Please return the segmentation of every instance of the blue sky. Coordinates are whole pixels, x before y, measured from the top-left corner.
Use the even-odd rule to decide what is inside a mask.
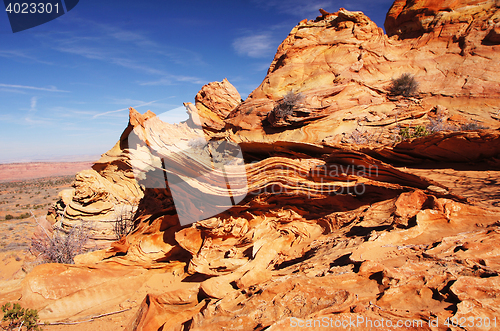
[[[319,7],[335,13],[341,6],[349,10],[361,10],[381,27],[392,1],[378,0],[347,1],[319,0],[250,0],[178,1],[80,0],[79,4],[70,12],[50,22],[18,33],[12,33],[6,13],[0,15],[0,163],[46,160],[82,159],[103,154],[115,144],[128,122],[128,107],[133,107],[142,113],[149,109],[158,114],[177,109],[162,116],[172,122],[183,119],[184,110],[179,111],[183,102],[194,102],[194,96],[204,84],[226,78],[235,86],[244,98],[261,83],[277,48],[293,27],[304,18],[313,19],[319,15]]]

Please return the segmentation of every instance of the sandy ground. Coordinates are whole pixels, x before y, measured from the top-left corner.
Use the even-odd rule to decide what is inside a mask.
[[[29,247],[30,239],[34,230],[37,225],[35,220],[30,213],[32,213],[39,219],[45,217],[49,208],[57,201],[59,192],[64,189],[70,188],[75,176],[68,176],[64,177],[59,177],[0,183],[0,252],[24,249]]]
[[[0,182],[33,179],[38,178],[62,176],[74,175],[78,172],[85,169],[90,169],[94,162],[90,161],[83,162],[44,162],[20,163],[0,164]]]

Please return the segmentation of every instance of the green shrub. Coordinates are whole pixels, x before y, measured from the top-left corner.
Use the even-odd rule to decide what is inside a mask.
[[[28,309],[22,308],[20,304],[14,303],[11,309],[11,303],[7,303],[1,307],[4,314],[3,321],[7,321],[8,325],[6,330],[11,331],[17,330],[36,331],[42,331],[42,328],[38,326],[38,311],[34,309]],[[21,329],[24,327],[26,329]]]
[[[432,132],[430,132],[423,126],[418,125],[414,128],[406,127],[400,129],[399,134],[399,141],[415,138],[418,138],[427,136]]]
[[[11,220],[15,217],[13,215],[9,214],[8,213],[5,217],[5,220]]]
[[[24,213],[16,217],[18,219],[25,219],[30,217],[31,216],[30,213],[26,212],[27,213]]]
[[[408,73],[404,73],[398,78],[392,80],[392,84],[390,88],[391,94],[396,95],[401,95],[407,97],[413,96],[418,92],[418,88],[419,84],[418,83],[412,74]]]
[[[424,137],[430,134],[430,132],[423,126],[416,126],[413,133],[413,137],[417,138],[420,137]]]

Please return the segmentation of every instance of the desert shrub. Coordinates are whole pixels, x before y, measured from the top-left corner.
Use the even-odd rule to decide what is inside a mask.
[[[458,128],[456,126],[448,124],[445,120],[443,116],[439,116],[435,118],[430,118],[430,123],[427,127],[428,131],[432,133],[442,131],[456,131]]]
[[[116,219],[114,223],[114,227],[113,229],[115,234],[117,238],[118,239],[129,234],[132,231],[134,222],[133,223],[133,218],[134,216],[132,212],[128,210],[123,209],[118,213],[116,215]]]
[[[374,134],[373,132],[363,131],[356,129],[347,137],[347,141],[350,143],[359,144],[367,144],[373,141],[374,139]]]
[[[16,217],[18,219],[23,219],[28,218],[30,217],[30,213],[26,212],[27,213],[24,213]]]
[[[472,122],[471,122],[464,124],[461,125],[460,128],[463,131],[472,131],[484,129],[488,129],[489,127],[481,125],[476,121]]]
[[[430,132],[423,126],[418,126],[414,128],[413,137],[417,138],[420,137],[424,137],[430,134]]]
[[[391,94],[396,95],[401,95],[407,97],[411,96],[417,93],[419,84],[418,83],[412,74],[408,73],[404,73],[398,78],[392,80],[392,84],[390,88]]]
[[[8,213],[5,217],[5,220],[11,220],[15,217],[13,215],[9,214]]]
[[[42,331],[42,328],[38,326],[38,311],[34,309],[28,309],[22,308],[20,304],[16,303],[12,305],[11,303],[7,303],[1,307],[4,314],[2,321],[8,321],[8,325],[2,329],[9,331],[17,331],[21,330],[32,331]]]
[[[274,107],[272,111],[276,119],[281,119],[289,115],[293,114],[294,109],[300,106],[305,96],[301,93],[294,93],[293,91],[289,91],[278,104]]]
[[[413,138],[417,138],[424,137],[430,134],[432,132],[430,132],[423,126],[420,126],[420,125],[413,128],[408,127],[400,128],[399,133],[399,141]]]
[[[43,263],[59,263],[74,264],[74,258],[76,255],[84,253],[86,251],[85,247],[88,242],[90,237],[89,233],[89,229],[80,224],[80,225],[72,227],[66,234],[62,235],[58,232],[53,233],[51,236],[45,232],[45,236],[32,239],[30,249],[36,256],[41,258]]]

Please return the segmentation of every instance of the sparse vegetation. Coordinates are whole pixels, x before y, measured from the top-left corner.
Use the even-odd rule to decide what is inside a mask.
[[[134,222],[133,221],[133,212],[130,210],[124,208],[126,207],[123,207],[116,215],[116,220],[114,224],[114,232],[117,238],[118,239],[129,234],[132,231]]]
[[[430,123],[427,127],[428,130],[432,133],[442,131],[448,131],[448,130],[452,131],[456,131],[456,126],[451,125],[447,123],[446,122],[444,117],[442,116],[438,116],[435,118],[430,118]]]
[[[420,126],[420,125],[413,128],[409,127],[405,127],[401,128],[400,127],[398,141],[400,141],[414,138],[418,138],[427,136],[432,133],[430,132],[423,126]]]
[[[428,131],[432,133],[442,131],[472,131],[485,129],[489,129],[489,127],[483,125],[476,121],[474,121],[459,125],[452,125],[447,123],[442,116],[439,116],[435,118],[430,118],[430,123],[427,127]]]
[[[293,91],[289,91],[277,105],[273,108],[272,113],[276,119],[282,119],[292,114],[295,109],[300,106],[305,96],[301,93],[294,93]]]
[[[46,209],[55,202],[61,189],[68,188],[70,184],[74,181],[74,176],[65,176],[63,177],[56,177],[7,182],[0,182],[0,190],[1,194],[0,201],[0,224],[3,237],[0,237],[0,252],[23,249],[29,249],[31,242],[31,235],[36,227],[36,223],[31,219],[29,214],[30,208],[35,212],[37,217],[41,217],[46,214]]]
[[[373,141],[374,139],[375,133],[366,131],[358,130],[358,127],[357,129],[350,133],[350,134],[347,138],[348,143],[359,144],[367,144]]]
[[[22,219],[29,218],[30,216],[30,214],[26,212],[27,213],[24,213],[16,217],[18,219]]]
[[[414,95],[418,92],[418,88],[419,84],[418,83],[412,74],[408,73],[404,73],[398,78],[392,80],[392,84],[390,88],[391,94],[396,95],[400,95],[406,97],[410,97]]]
[[[34,309],[28,309],[22,308],[20,304],[16,303],[13,304],[9,302],[2,306],[1,308],[4,314],[3,319],[1,320],[9,322],[6,327],[2,326],[2,330],[13,331],[18,331],[22,330],[31,331],[42,331],[42,328],[38,324],[39,317],[38,316],[38,311]]]
[[[59,263],[74,264],[74,258],[76,255],[84,253],[86,251],[85,247],[89,240],[89,229],[82,224],[72,227],[66,234],[62,235],[58,232],[56,232],[51,235],[45,232],[45,236],[32,239],[30,249],[32,253],[42,260],[42,263]]]
[[[476,121],[472,121],[474,122],[471,122],[464,124],[461,125],[460,128],[463,131],[472,131],[485,129],[489,129],[489,127],[485,126],[484,126]]]

